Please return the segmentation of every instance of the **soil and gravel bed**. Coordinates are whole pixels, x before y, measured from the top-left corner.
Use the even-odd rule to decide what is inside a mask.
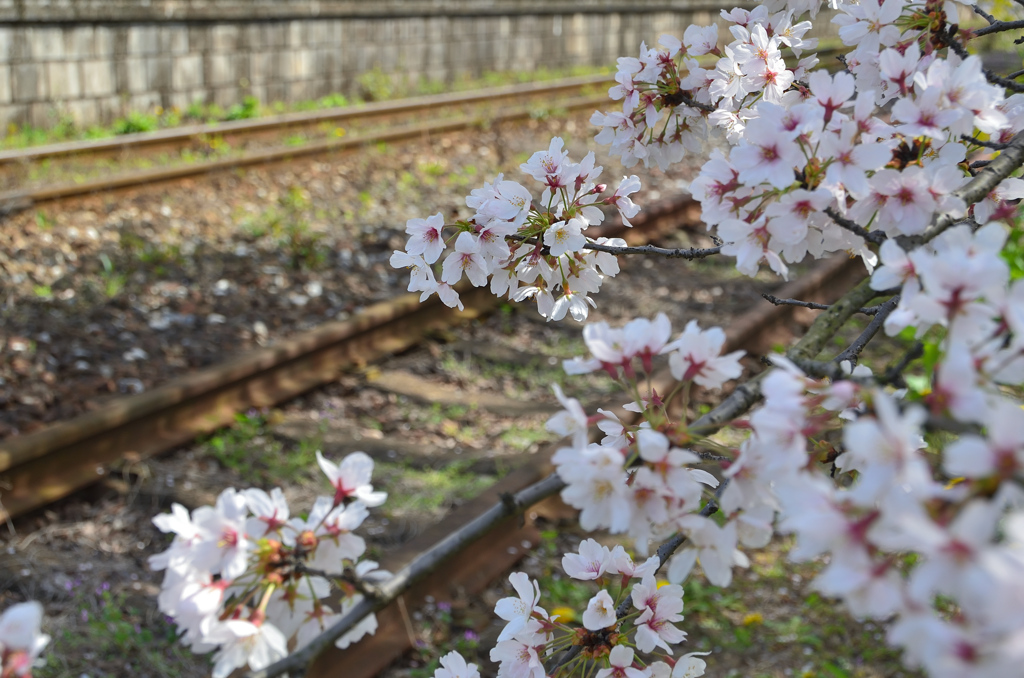
[[[376,146],[311,162],[259,168],[41,206],[0,223],[0,437],[18,435],[97,407],[111,397],[144,391],[189,371],[217,363],[227,356],[309,328],[329,318],[343,319],[366,305],[404,292],[405,278],[386,264],[392,251],[405,245],[405,220],[441,211],[450,216],[467,214],[463,196],[501,171],[518,178],[518,164],[560,132],[577,159],[595,145],[585,114],[508,124],[393,146]],[[685,169],[667,175],[654,171],[645,177],[647,203],[673,194],[690,171]],[[611,160],[603,176],[613,180],[624,172]]]

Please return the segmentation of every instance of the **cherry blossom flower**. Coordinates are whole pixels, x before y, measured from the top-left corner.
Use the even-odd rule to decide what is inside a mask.
[[[211,640],[221,645],[221,649],[214,656],[213,678],[226,678],[236,669],[247,665],[254,670],[260,670],[287,655],[286,638],[273,624],[266,622],[258,625],[244,620],[228,620],[219,624],[209,635]]]
[[[633,649],[624,645],[618,645],[613,647],[609,655],[610,668],[602,669],[598,671],[595,678],[649,678],[644,671],[633,667],[634,653]]]
[[[586,539],[580,543],[577,554],[565,554],[562,559],[562,566],[567,575],[575,579],[584,580],[594,580],[602,576],[608,568],[610,559],[610,550],[592,539]]]
[[[414,218],[407,221],[406,232],[411,236],[406,246],[406,252],[410,255],[422,255],[427,264],[432,264],[437,261],[445,247],[442,231],[444,226],[443,214],[439,213],[426,219]]]
[[[373,507],[381,505],[387,499],[387,492],[374,492],[370,482],[373,470],[373,461],[366,453],[358,452],[347,455],[340,465],[335,464],[324,457],[321,452],[317,450],[316,455],[319,466],[335,489],[334,504],[336,506],[348,500],[358,500],[367,507]]]
[[[695,320],[691,320],[678,338],[661,348],[660,354],[669,354],[670,366],[674,378],[682,381],[691,380],[706,388],[715,388],[721,386],[725,381],[738,377],[742,371],[739,361],[744,352],[737,351],[721,356],[721,351],[726,339],[725,333],[719,328],[701,330]]]
[[[455,650],[440,658],[441,667],[437,669],[434,674],[434,678],[479,678],[480,675],[476,664],[467,663],[464,657]]]
[[[542,658],[546,641],[545,636],[539,632],[539,624],[533,619],[527,626],[525,630],[521,632],[513,639],[497,642],[490,652],[489,656],[491,661],[500,662],[498,676],[512,678],[545,678],[546,674]]]
[[[530,580],[529,576],[521,572],[514,572],[509,576],[509,580],[518,595],[518,598],[507,597],[498,601],[495,607],[495,612],[499,617],[508,622],[499,635],[498,641],[509,640],[525,629],[532,615],[537,611],[545,617],[547,613],[538,607],[540,592],[538,582]]]
[[[582,618],[584,627],[589,630],[596,631],[607,628],[615,624],[617,620],[614,601],[606,590],[602,589],[595,596],[591,598],[585,611]]]
[[[454,285],[465,275],[474,286],[481,287],[487,283],[487,270],[481,250],[479,240],[467,232],[461,232],[456,240],[455,251],[447,256],[442,267],[442,281],[450,285]]]
[[[682,621],[683,617],[680,613],[683,608],[683,589],[680,585],[672,584],[659,587],[653,575],[647,574],[640,583],[634,585],[631,594],[634,605],[641,613],[636,622],[636,645],[638,650],[648,653],[653,652],[656,647],[660,647],[668,653],[672,654],[671,646],[683,641],[686,634],[675,626],[676,622]]]

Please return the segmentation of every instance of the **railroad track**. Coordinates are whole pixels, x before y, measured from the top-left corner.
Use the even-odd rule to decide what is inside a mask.
[[[177,180],[244,167],[290,161],[359,148],[379,142],[390,143],[479,126],[484,124],[528,118],[542,102],[547,108],[567,110],[607,106],[609,101],[602,88],[615,82],[605,74],[447,94],[411,98],[387,102],[208,125],[192,125],[149,133],[129,134],[107,139],[79,141],[0,152],[0,186],[18,186],[30,166],[86,157],[123,159],[137,152],[178,151],[191,145],[208,152],[214,139],[220,148],[275,138],[275,143],[207,160],[187,162],[94,178],[77,177],[67,181],[50,181],[0,192],[0,217],[47,202]],[[319,136],[296,146],[280,140],[281,134],[316,130],[326,125],[357,125],[361,121],[373,121],[373,129],[337,137],[321,130]],[[827,60],[837,49],[820,50],[819,57]],[[422,116],[445,115],[440,119],[422,122]],[[596,88],[603,90],[597,95],[584,94]]]
[[[467,288],[462,295],[467,311],[457,312],[442,305],[435,296],[422,305],[414,294],[373,305],[348,321],[327,323],[316,329],[208,369],[197,371],[140,395],[116,399],[97,410],[0,443],[0,521],[50,503],[102,477],[110,466],[129,454],[134,460],[160,453],[230,423],[237,412],[277,404],[336,378],[338,373],[414,346],[424,335],[490,309],[499,302],[483,288]],[[634,242],[648,241],[682,225],[692,227],[699,223],[699,205],[689,198],[661,203],[643,212],[644,219],[628,232],[620,226],[605,229],[606,234],[625,235]],[[785,316],[785,306],[769,312]]]
[[[126,135],[108,139],[64,143],[41,147],[0,152],[0,182],[11,185],[33,165],[114,157],[124,159],[140,151],[152,156],[160,152],[177,151],[194,145],[208,150],[213,139],[219,148],[233,148],[236,152],[202,161],[180,162],[161,167],[124,172],[108,176],[43,183],[0,192],[0,214],[9,214],[39,204],[68,198],[178,180],[243,167],[290,161],[351,150],[378,143],[392,143],[499,122],[529,118],[542,103],[546,108],[568,110],[599,106],[608,102],[604,89],[611,81],[604,75],[571,78],[545,83],[536,83],[406,99],[397,101],[209,125],[195,125],[150,133]],[[316,136],[298,145],[281,140],[284,133],[293,134],[303,131],[320,131]],[[343,124],[367,129],[345,133],[340,137],[320,127]],[[598,87],[600,94],[585,94]]]

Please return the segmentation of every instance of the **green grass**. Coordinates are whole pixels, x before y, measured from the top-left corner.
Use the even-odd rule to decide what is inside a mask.
[[[298,445],[290,449],[270,434],[268,417],[264,414],[254,410],[246,413],[235,414],[235,425],[220,430],[208,438],[202,445],[202,452],[216,459],[223,467],[235,472],[245,481],[261,487],[270,487],[303,480],[311,477],[316,467],[315,452],[321,447],[322,439],[316,437],[300,441]]]
[[[840,604],[815,592],[807,585],[821,567],[814,563],[790,563],[786,556],[790,541],[776,541],[764,550],[750,551],[753,576],[739,569],[729,589],[720,589],[707,583],[699,573],[692,575],[684,585],[684,629],[690,634],[683,651],[713,650],[716,665],[730,669],[717,671],[717,675],[782,677],[782,669],[764,666],[774,663],[795,670],[792,674],[809,678],[873,678],[877,676],[916,675],[900,666],[900,652],[886,646],[879,625],[852,620]],[[730,668],[737,663],[747,669],[758,667],[760,673]]]
[[[377,462],[374,469],[375,485],[379,482],[380,486],[389,493],[388,500],[384,507],[385,512],[394,516],[422,513],[433,513],[450,506],[453,502],[469,500],[477,496],[496,481],[496,477],[480,475],[469,470],[473,460],[454,461],[439,469],[415,469],[399,463]]]
[[[278,102],[262,103],[250,95],[226,109],[215,104],[193,103],[183,110],[158,108],[147,111],[134,111],[106,126],[80,127],[72,118],[55,107],[55,125],[43,127],[8,125],[6,136],[0,142],[0,149],[15,149],[75,140],[108,138],[119,135],[173,128],[181,125],[250,119],[296,111],[310,111],[351,106],[371,101],[384,101],[407,97],[562,78],[613,72],[609,66],[601,67],[575,67],[564,69],[542,69],[535,71],[488,72],[479,77],[461,76],[450,82],[420,78],[415,81],[403,80],[376,70],[365,73],[357,79],[358,86],[356,96],[334,93],[317,99],[290,103]],[[305,137],[297,135],[287,140],[294,145],[306,144]]]
[[[132,599],[124,592],[113,594],[107,584],[96,592],[76,590],[67,608],[74,611],[66,628],[57,631],[42,655],[43,666],[33,670],[33,675],[39,678],[61,678],[80,675],[87,666],[90,677],[97,678],[130,675],[156,675],[171,678],[184,675],[195,675],[198,667],[206,665],[206,658],[194,655],[177,640],[175,627],[160,616],[152,617],[132,604]]]

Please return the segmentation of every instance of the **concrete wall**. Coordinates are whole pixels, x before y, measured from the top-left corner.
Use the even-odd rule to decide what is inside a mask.
[[[376,67],[396,78],[449,80],[460,75],[496,71],[611,64],[619,55],[636,53],[640,40],[654,41],[661,33],[681,34],[687,24],[709,22],[718,11],[701,0],[678,2],[583,0],[571,3],[530,0],[361,0],[354,2],[295,0],[0,0],[0,130],[10,123],[49,127],[66,115],[83,125],[108,122],[129,112],[186,106],[197,101],[229,106],[250,94],[265,102],[309,100],[333,92],[356,93],[358,76]]]

